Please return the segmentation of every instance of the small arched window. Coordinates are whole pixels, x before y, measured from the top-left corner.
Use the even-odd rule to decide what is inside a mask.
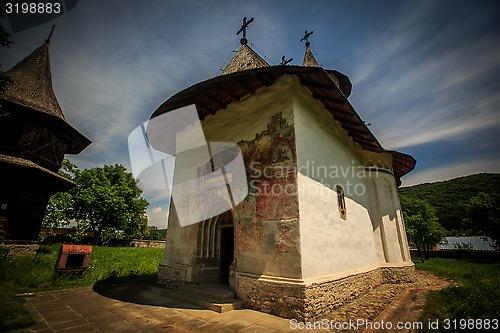
[[[338,202],[338,207],[340,215],[342,219],[346,220],[346,215],[347,213],[345,201],[344,191],[342,187],[343,186],[337,185],[336,187]]]

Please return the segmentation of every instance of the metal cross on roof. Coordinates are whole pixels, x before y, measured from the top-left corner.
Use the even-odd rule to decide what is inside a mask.
[[[243,32],[243,36],[240,40],[240,43],[243,45],[247,44],[246,34],[246,30],[249,24],[254,21],[254,20],[253,16],[250,20],[247,21],[247,18],[245,17],[244,16],[243,21],[241,28],[237,31],[237,35],[238,35],[242,32]]]
[[[308,39],[313,33],[313,31],[308,32],[306,29],[304,35],[300,40],[301,41],[306,41],[305,45],[306,47],[310,46],[310,41],[309,43]]]
[[[45,41],[46,44],[49,44],[50,43],[50,39],[51,39],[53,33],[56,26],[54,25],[53,25],[50,33],[48,37]]]
[[[286,59],[285,56],[282,56],[281,63],[281,65],[286,65],[292,61],[293,61],[293,58]]]

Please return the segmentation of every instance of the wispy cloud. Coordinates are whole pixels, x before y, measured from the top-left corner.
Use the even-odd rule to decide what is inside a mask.
[[[393,149],[400,149],[430,142],[446,140],[455,140],[466,134],[475,133],[499,124],[500,95],[498,94],[500,69],[500,36],[483,29],[484,20],[493,20],[494,14],[485,12],[483,16],[462,16],[429,24],[429,17],[436,19],[436,3],[420,6],[406,22],[395,22],[389,31],[398,32],[390,34],[358,61],[365,64],[360,67],[353,80],[356,93],[353,97],[353,103],[364,117],[373,124],[372,129],[385,147]],[[463,24],[459,25],[454,20],[463,19]]]
[[[425,183],[448,180],[454,178],[473,174],[486,172],[499,173],[500,157],[493,159],[488,158],[480,160],[476,160],[463,163],[456,163],[445,165],[440,165],[433,168],[420,171],[418,169],[403,177],[402,181],[404,186],[410,186],[418,184]]]

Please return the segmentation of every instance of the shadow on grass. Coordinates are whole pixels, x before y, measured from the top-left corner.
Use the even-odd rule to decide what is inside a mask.
[[[135,275],[131,276],[107,278],[97,282],[93,288],[95,292],[105,297],[125,302],[144,305],[158,306],[171,308],[196,309],[200,309],[197,306],[179,302],[171,299],[162,295],[165,289],[156,285],[157,274]]]

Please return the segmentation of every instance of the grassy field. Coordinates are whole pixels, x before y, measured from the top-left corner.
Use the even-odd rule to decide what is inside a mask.
[[[500,263],[498,262],[451,259],[433,258],[423,263],[416,263],[416,268],[428,271],[442,277],[452,278],[459,282],[460,286],[449,287],[440,291],[430,291],[426,306],[420,320],[425,323],[438,320],[440,324],[440,330],[430,330],[422,332],[460,332],[465,330],[472,331],[481,331],[478,326],[480,322],[485,323],[484,319],[495,319],[500,320]],[[449,324],[449,330],[444,327],[445,323]],[[472,324],[470,319],[474,319],[476,323]],[[469,329],[463,325],[471,324]]]
[[[58,254],[60,244],[41,245],[36,256],[15,257],[0,256],[0,332],[28,326],[34,322],[23,307],[23,300],[15,295],[21,293],[85,286],[92,286],[97,283],[113,282],[122,280],[133,281],[155,281],[159,263],[163,257],[163,249],[139,248],[120,248],[93,246],[89,270],[81,273],[70,273],[56,274],[54,269]]]

